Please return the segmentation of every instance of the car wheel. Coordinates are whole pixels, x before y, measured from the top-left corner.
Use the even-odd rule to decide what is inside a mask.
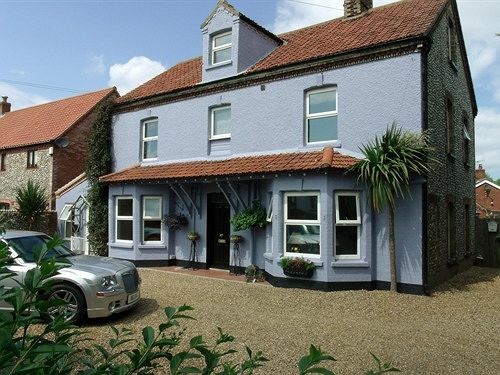
[[[86,315],[86,304],[85,299],[81,291],[74,286],[61,284],[63,285],[55,285],[48,294],[47,297],[48,300],[60,300],[66,302],[64,305],[51,307],[47,310],[46,320],[51,321],[55,319],[58,315],[63,315],[66,321],[76,324],[80,323]]]

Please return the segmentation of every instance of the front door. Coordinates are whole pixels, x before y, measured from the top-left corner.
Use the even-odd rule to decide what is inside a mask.
[[[225,269],[229,269],[230,248],[230,208],[228,203],[223,194],[219,193],[212,193],[207,195],[208,202],[207,203],[207,263],[208,267],[220,268]]]

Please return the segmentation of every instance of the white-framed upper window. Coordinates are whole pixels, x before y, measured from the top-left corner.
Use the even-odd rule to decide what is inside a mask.
[[[62,226],[62,232],[63,230],[62,237],[65,239],[70,239],[73,234],[73,214],[72,209],[73,205],[71,204],[65,204],[61,213],[59,217],[59,221],[61,222]]]
[[[316,143],[338,140],[338,126],[337,119],[338,115],[337,102],[337,89],[333,87],[328,88],[313,90],[306,93],[306,137],[307,143]]]
[[[133,242],[133,197],[116,197],[115,204],[115,240],[118,242]]]
[[[355,192],[340,192],[335,194],[336,219],[335,222],[335,257],[338,259],[360,259],[360,253],[361,216],[359,201],[359,193]]]
[[[231,107],[229,104],[228,106],[216,107],[211,109],[211,139],[222,139],[231,137]]]
[[[142,222],[143,224],[143,243],[158,243],[162,242],[162,197],[158,196],[144,196],[143,199]]]
[[[230,62],[231,61],[232,43],[232,34],[230,31],[214,35],[212,38],[211,53],[211,64],[214,65]]]
[[[304,256],[316,258],[320,257],[320,192],[291,192],[284,195],[284,245],[285,249],[284,256]]]
[[[456,65],[457,63],[457,40],[454,23],[450,18],[448,21],[448,57],[451,62]]]
[[[37,165],[37,155],[36,150],[29,150],[31,151],[27,151],[27,168],[35,168]]]
[[[155,159],[157,158],[158,150],[158,119],[154,119],[152,120],[144,121],[142,125],[142,160]]]

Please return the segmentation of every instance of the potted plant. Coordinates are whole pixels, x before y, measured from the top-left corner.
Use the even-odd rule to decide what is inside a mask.
[[[199,234],[195,231],[189,231],[187,234],[187,238],[191,241],[196,241],[200,238]]]
[[[316,267],[313,262],[307,259],[299,257],[292,258],[288,257],[285,257],[280,260],[279,264],[282,268],[285,275],[292,277],[299,277],[308,278],[312,277],[314,271]]]
[[[232,234],[230,237],[230,242],[234,244],[238,244],[242,242],[244,238],[240,235],[236,234]]]
[[[163,220],[162,220],[165,225],[170,229],[175,230],[181,229],[181,228],[186,226],[188,223],[187,217],[181,214],[177,214],[179,215],[168,215],[164,216]]]
[[[246,267],[245,272],[246,282],[261,282],[265,280],[264,276],[263,271],[258,268],[257,266],[253,265],[248,265],[250,266]]]
[[[250,228],[260,228],[264,227],[267,223],[267,215],[265,210],[262,206],[259,201],[254,201],[253,204],[240,212],[234,215],[231,222],[235,231],[246,230]]]

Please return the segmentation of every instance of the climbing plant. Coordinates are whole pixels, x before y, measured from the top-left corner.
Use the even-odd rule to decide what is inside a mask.
[[[100,255],[107,255],[108,229],[108,187],[99,181],[100,176],[110,173],[111,169],[111,132],[113,101],[110,99],[100,104],[96,112],[96,116],[88,142],[88,155],[86,163],[86,176],[88,180],[89,187],[87,197],[90,206],[89,210],[88,237],[90,248],[93,253]]]

